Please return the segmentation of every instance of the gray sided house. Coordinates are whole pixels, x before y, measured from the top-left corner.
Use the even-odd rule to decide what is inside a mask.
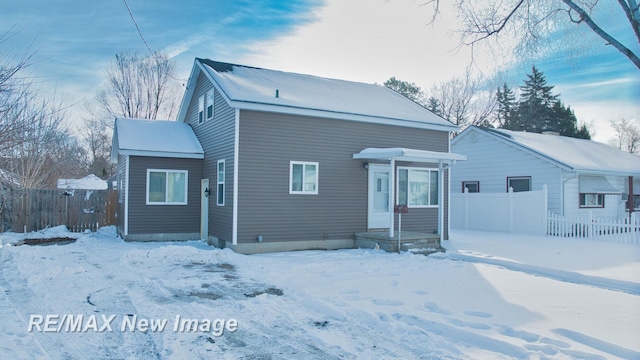
[[[117,161],[118,216],[118,233],[126,240],[148,241],[157,240],[187,240],[200,238],[200,220],[201,206],[199,190],[202,173],[204,153],[192,129],[186,124],[172,121],[126,119],[119,118],[115,120],[112,144],[111,161]]]
[[[348,248],[355,247],[355,233],[379,230],[384,234],[395,235],[399,218],[394,213],[394,204],[408,205],[408,213],[402,215],[402,230],[440,235],[445,240],[448,236],[448,166],[464,157],[449,153],[450,133],[458,128],[390,89],[380,86],[217,62],[196,58],[178,116],[178,123],[192,130],[202,147],[204,158],[188,160],[201,163],[201,178],[191,181],[197,170],[189,171],[189,205],[184,205],[190,227],[182,232],[196,235],[190,231],[200,229],[199,238],[205,238],[217,246],[231,248],[241,254],[291,250]],[[145,164],[153,158],[146,157],[137,163],[129,161],[130,184],[128,194],[144,198],[148,176],[133,177],[134,168],[140,166],[167,169],[182,169],[187,159],[165,155],[153,159],[160,164]],[[129,230],[142,228],[146,234],[153,219],[134,214],[130,207]],[[165,237],[176,234],[169,217],[163,217]],[[173,226],[186,226],[177,218]],[[167,207],[167,214],[178,207],[160,206]]]
[[[548,211],[559,215],[570,216],[581,216],[589,213],[602,218],[623,218],[631,205],[632,210],[640,210],[640,157],[622,151],[605,144],[593,141],[559,136],[552,134],[541,134],[484,128],[472,126],[467,128],[452,140],[451,147],[452,151],[467,156],[467,160],[456,165],[452,172],[452,192],[462,193],[466,188],[471,192],[490,193],[507,192],[510,186],[516,191],[541,190],[545,184],[548,190]]]

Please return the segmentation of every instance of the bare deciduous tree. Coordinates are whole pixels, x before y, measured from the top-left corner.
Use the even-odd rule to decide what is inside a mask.
[[[468,70],[463,77],[455,77],[447,81],[442,82],[433,86],[430,93],[430,97],[434,103],[437,103],[439,115],[457,125],[463,128],[470,125],[481,125],[485,126],[489,125],[491,116],[496,106],[496,99],[490,91],[483,91],[482,78],[474,78]]]
[[[106,72],[106,82],[97,93],[97,102],[112,116],[118,116],[141,119],[153,119],[162,118],[169,119],[173,117],[177,108],[180,91],[176,91],[177,85],[174,77],[175,71],[175,63],[162,53],[157,53],[145,58],[137,54],[121,54],[116,55]]]
[[[515,40],[521,52],[534,53],[548,46],[550,39],[562,29],[569,29],[571,25],[585,26],[602,40],[606,46],[612,46],[640,69],[640,55],[637,51],[637,43],[632,47],[625,45],[620,34],[620,22],[609,20],[614,16],[625,19],[628,23],[627,32],[640,43],[640,10],[637,0],[519,0],[486,1],[457,0],[456,7],[463,20],[461,32],[463,44],[472,45],[491,38]],[[425,3],[434,6],[434,15],[439,13],[440,0],[430,0]]]
[[[610,121],[615,133],[614,138],[609,141],[611,145],[624,151],[634,154],[640,154],[640,124],[636,121],[622,118],[624,119]]]
[[[115,170],[115,164],[112,164],[109,160],[111,148],[112,121],[107,123],[104,118],[93,118],[85,120],[84,126],[81,130],[82,134],[82,140],[88,151],[87,167],[87,171],[103,179],[112,176]]]
[[[31,44],[24,55],[18,58],[4,57],[0,58],[0,179],[14,186],[29,188],[53,187],[59,174],[73,174],[81,171],[81,161],[82,153],[75,140],[63,125],[65,109],[61,101],[56,100],[56,93],[44,96],[33,89],[33,84],[23,75],[24,69],[32,64],[36,51],[31,51]],[[13,34],[11,33],[0,34],[0,45]]]

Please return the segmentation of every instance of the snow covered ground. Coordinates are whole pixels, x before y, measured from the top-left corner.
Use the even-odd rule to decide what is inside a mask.
[[[454,231],[446,254],[420,255],[387,253],[374,250],[305,251],[246,256],[210,247],[202,242],[159,243],[124,243],[111,227],[89,234],[71,234],[58,227],[29,237],[71,237],[79,239],[72,244],[41,246],[9,246],[25,238],[23,234],[0,234],[0,292],[0,359],[196,358],[251,359],[305,358],[502,359],[640,359],[640,246],[580,240],[482,232]]]

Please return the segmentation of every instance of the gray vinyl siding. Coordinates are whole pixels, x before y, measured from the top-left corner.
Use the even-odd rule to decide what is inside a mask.
[[[117,171],[118,177],[118,197],[117,220],[117,226],[119,235],[124,236],[125,218],[126,214],[125,213],[126,193],[127,179],[128,175],[126,172],[126,165],[127,157],[123,155],[118,155]]]
[[[129,188],[128,209],[129,215],[128,234],[195,233],[200,232],[200,181],[202,173],[202,160],[196,159],[182,159],[158,157],[151,157],[129,156]],[[147,169],[188,170],[187,205],[146,205]]]
[[[185,122],[191,125],[205,152],[205,158],[203,162],[202,179],[209,179],[211,193],[209,204],[209,235],[231,243],[232,237],[233,215],[233,187],[235,116],[235,109],[229,106],[216,89],[214,97],[214,119],[205,120],[202,124],[198,124],[198,99],[214,86],[204,74],[200,73],[198,80],[185,117]],[[217,196],[217,161],[225,159],[225,206],[217,206],[216,202]]]
[[[353,160],[352,155],[368,147],[403,147],[434,151],[447,152],[449,137],[447,132],[424,130],[394,126],[252,111],[240,111],[239,156],[238,243],[256,242],[257,236],[262,234],[265,242],[354,238],[354,232],[367,231],[367,170],[363,169],[362,160]],[[289,171],[290,161],[307,161],[319,163],[318,195],[289,195]],[[403,229],[414,231],[434,232],[437,228],[437,208],[424,209],[411,209],[409,214],[403,215]]]

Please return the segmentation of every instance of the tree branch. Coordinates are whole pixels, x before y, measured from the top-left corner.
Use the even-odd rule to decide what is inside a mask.
[[[574,11],[579,14],[583,22],[584,22],[599,36],[613,46],[624,55],[631,60],[638,69],[640,69],[640,58],[631,50],[610,35],[594,22],[587,12],[578,5],[572,0],[561,0]]]

